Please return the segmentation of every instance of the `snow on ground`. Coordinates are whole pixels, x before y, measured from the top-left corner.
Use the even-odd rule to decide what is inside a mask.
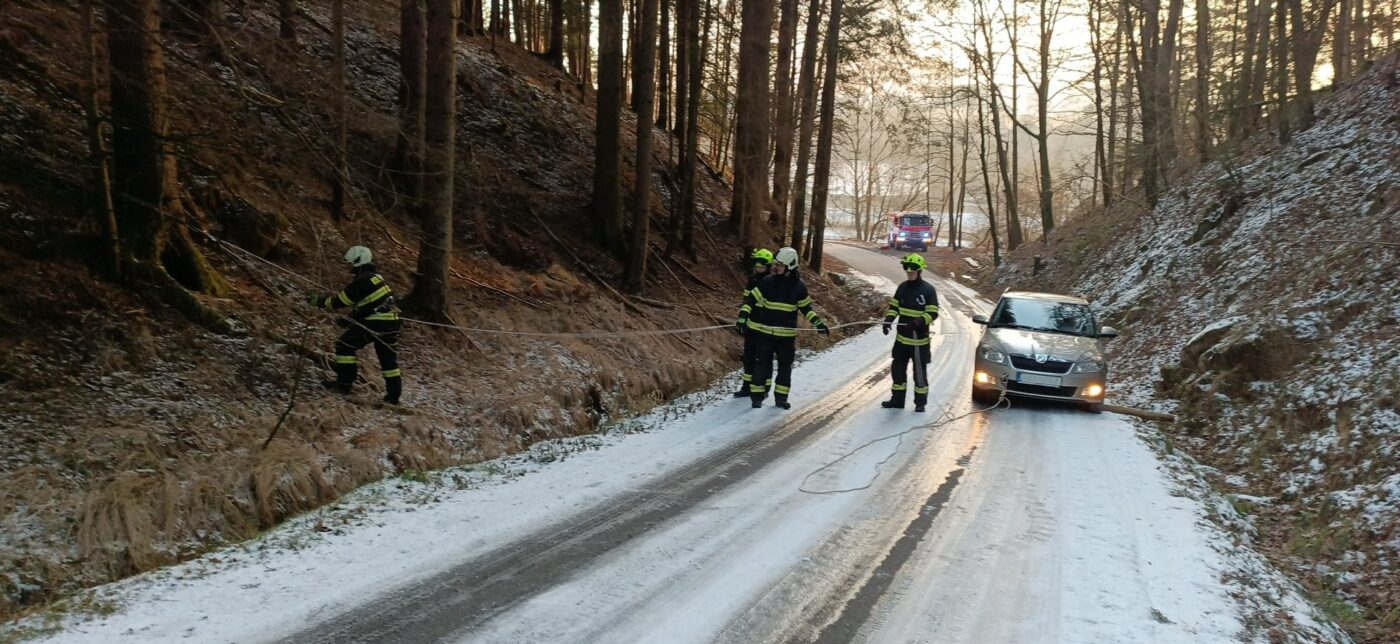
[[[840,393],[856,403],[837,428],[696,508],[639,536],[559,585],[522,602],[482,627],[492,641],[754,641],[802,626],[794,615],[854,591],[865,576],[933,506],[925,504],[957,471],[962,479],[862,626],[857,639],[987,642],[1267,641],[1250,616],[1283,609],[1314,642],[1346,639],[1315,620],[1290,586],[1205,517],[1229,504],[1209,495],[1180,462],[1161,466],[1150,447],[1123,418],[1027,404],[934,426],[931,417],[878,409],[886,387],[857,384],[883,371],[890,341],[873,328],[801,363],[795,371],[792,401],[799,409]],[[27,619],[11,628],[66,627],[51,642],[261,641],[283,636],[648,483],[746,437],[771,430],[784,414],[724,399],[738,378],[733,378],[594,436],[539,443],[526,455],[371,485],[252,541],[182,564],[96,589],[84,603],[96,612]],[[947,302],[931,382],[935,410],[968,411],[965,367],[976,339],[968,316],[988,306],[967,288],[940,281]],[[803,483],[808,474],[848,453],[853,456]],[[892,281],[852,274],[888,290]],[[1242,612],[1233,597],[1261,606]],[[852,492],[830,495],[807,492],[850,488]],[[1229,581],[1247,573],[1249,585]]]

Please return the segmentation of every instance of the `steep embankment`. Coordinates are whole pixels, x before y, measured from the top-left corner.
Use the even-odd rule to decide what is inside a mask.
[[[1315,593],[1314,600],[1361,640],[1392,641],[1400,637],[1400,339],[1400,71],[1394,54],[1320,105],[1319,122],[1286,145],[1221,156],[1165,197],[1153,212],[1136,217],[1121,211],[1065,227],[1048,249],[1034,244],[996,277],[994,288],[1042,288],[1073,292],[1091,300],[1107,323],[1123,327],[1124,335],[1112,343],[1114,374],[1110,400],[1176,411],[1181,421],[1167,430],[1173,442],[1216,470],[1216,482],[1254,528],[1240,538],[1254,540]],[[1047,273],[1030,278],[1030,256],[1052,257]]]
[[[411,287],[419,234],[393,187],[405,177],[394,173],[397,3],[348,1],[350,208],[342,222],[328,218],[332,99],[329,89],[329,3],[303,2],[298,46],[279,42],[275,3],[229,3],[229,24],[217,49],[168,16],[165,51],[176,155],[190,224],[238,247],[205,242],[202,250],[232,286],[227,296],[201,300],[231,320],[237,333],[219,336],[193,327],[165,306],[93,276],[86,262],[98,246],[88,212],[90,176],[79,98],[86,77],[78,3],[13,0],[0,15],[0,256],[0,569],[0,617],[71,590],[170,562],[255,532],[376,478],[510,453],[543,438],[596,431],[605,422],[703,385],[734,368],[737,342],[728,334],[592,338],[533,338],[409,325],[402,346],[406,410],[379,409],[375,361],[362,353],[366,379],[350,402],[324,393],[317,384],[338,328],[301,304],[307,291],[338,289],[345,277],[339,257],[352,242],[373,247],[387,281],[402,294]],[[735,238],[717,215],[730,199],[726,187],[702,170],[697,258],[663,259],[661,240],[654,242],[647,298],[625,298],[613,290],[622,266],[595,246],[587,209],[592,184],[593,94],[581,100],[575,82],[510,44],[469,38],[460,45],[453,320],[465,327],[533,332],[644,331],[731,322],[740,279],[733,265]],[[675,182],[670,139],[658,135],[653,226],[664,235]],[[870,315],[824,277],[807,277],[820,308],[835,322]],[[260,446],[295,399],[275,441]]]

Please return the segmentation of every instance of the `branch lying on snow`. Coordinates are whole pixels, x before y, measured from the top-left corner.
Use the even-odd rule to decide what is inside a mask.
[[[1175,422],[1176,418],[1174,415],[1135,408],[1114,405],[1104,404],[1103,410],[1119,414],[1132,416],[1148,420],[1152,420],[1170,422]]]
[[[1302,239],[1290,240],[1290,243],[1298,244],[1307,243],[1328,243],[1349,244],[1378,245],[1400,247],[1400,243],[1368,240],[1342,239],[1320,238],[1318,239]]]

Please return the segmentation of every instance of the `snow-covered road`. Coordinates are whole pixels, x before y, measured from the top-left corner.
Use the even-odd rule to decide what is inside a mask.
[[[794,374],[791,412],[710,395],[702,407],[650,431],[605,437],[559,461],[502,477],[519,459],[475,471],[466,490],[434,490],[432,502],[415,503],[390,482],[359,492],[333,508],[296,521],[255,543],[101,589],[100,595],[120,605],[115,614],[70,624],[56,641],[192,641],[735,642],[779,641],[1076,642],[1226,642],[1248,637],[1224,576],[1223,535],[1202,521],[1202,507],[1177,488],[1130,424],[1114,416],[1025,402],[983,413],[969,399],[969,368],[980,329],[969,318],[989,305],[956,284],[937,282],[944,311],[934,345],[929,414],[879,408],[888,393],[888,340],[875,328],[803,363]],[[829,251],[868,275],[895,280],[903,277],[894,258],[837,244]]]

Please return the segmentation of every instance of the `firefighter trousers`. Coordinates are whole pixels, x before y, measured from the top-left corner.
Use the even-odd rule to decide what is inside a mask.
[[[397,360],[397,345],[401,328],[400,320],[367,320],[363,321],[352,321],[337,341],[334,367],[339,385],[347,391],[356,379],[358,368],[356,352],[367,345],[373,342],[385,383],[385,401],[398,404],[402,389],[402,379]]]
[[[795,358],[795,337],[780,337],[760,332],[750,331],[749,335],[754,336],[756,356],[755,369],[750,387],[751,399],[760,402],[767,396],[767,382],[774,382],[774,398],[780,402],[786,400],[790,391],[792,366]],[[773,373],[775,357],[777,362],[776,378]]]
[[[743,366],[741,389],[744,393],[749,393],[757,368],[758,359],[757,338],[762,333],[750,330],[744,333]],[[766,389],[771,389],[772,381],[770,379],[763,383]]]
[[[893,382],[891,399],[902,406],[908,389],[907,380],[909,363],[913,362],[914,382],[914,404],[926,404],[929,390],[927,366],[931,361],[931,347],[927,344],[916,346],[896,342],[892,352],[891,372]]]

